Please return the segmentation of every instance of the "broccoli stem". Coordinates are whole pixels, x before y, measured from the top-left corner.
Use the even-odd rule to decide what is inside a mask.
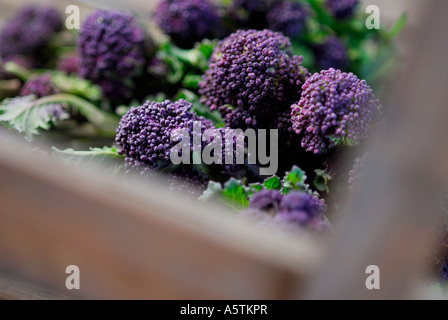
[[[31,75],[31,72],[25,68],[18,64],[14,62],[10,61],[11,62],[7,62],[4,66],[4,69],[10,73],[14,74],[16,76],[23,81],[26,82]]]
[[[115,136],[119,121],[119,117],[115,116],[97,108],[96,106],[89,102],[83,99],[73,95],[64,93],[61,93],[41,98],[35,101],[34,104],[49,103],[68,103],[77,109],[76,110],[98,129],[101,134],[109,136]]]

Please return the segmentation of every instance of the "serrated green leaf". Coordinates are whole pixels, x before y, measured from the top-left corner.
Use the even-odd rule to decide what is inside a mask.
[[[92,148],[87,151],[77,151],[70,148],[65,150],[60,150],[54,147],[53,148],[53,157],[59,160],[68,165],[76,166],[82,164],[87,165],[91,164],[95,164],[99,165],[103,168],[109,172],[118,172],[124,168],[124,155],[120,155],[116,149],[112,147]]]
[[[230,206],[237,208],[246,208],[249,204],[249,199],[248,194],[244,185],[241,181],[232,178],[227,182],[225,184],[222,193],[223,196]]]
[[[306,183],[307,176],[303,170],[296,166],[293,166],[291,170],[292,171],[286,172],[286,173],[283,180],[283,193],[285,194],[292,190],[294,190],[307,191],[309,187]]]
[[[264,185],[260,183],[253,183],[249,185],[251,195],[264,189]]]
[[[274,176],[271,177],[266,179],[265,180],[263,184],[266,189],[271,190],[278,190],[281,188],[281,184],[280,179],[279,177],[274,175]]]
[[[48,130],[59,121],[69,118],[69,114],[62,108],[60,103],[48,101],[47,102],[37,98],[33,95],[28,96],[11,98],[12,99],[5,99],[0,105],[0,122],[5,122],[14,129],[24,134],[27,140],[31,141],[34,135],[39,134],[39,130]]]

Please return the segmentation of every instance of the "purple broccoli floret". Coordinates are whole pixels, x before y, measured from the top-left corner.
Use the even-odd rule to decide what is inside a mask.
[[[220,42],[214,50],[209,66],[200,83],[201,102],[208,106],[212,110],[219,110],[229,127],[235,128],[260,127],[269,128],[272,124],[272,119],[276,119],[282,111],[287,110],[292,103],[300,98],[301,87],[309,73],[301,64],[303,58],[292,54],[290,40],[280,33],[267,30],[260,31],[252,30],[239,30]]]
[[[321,70],[326,70],[330,68],[338,69],[343,70],[347,68],[349,64],[347,49],[345,45],[341,40],[334,36],[328,38],[325,42],[318,44],[313,45],[312,47],[315,57],[315,65]]]
[[[72,53],[62,57],[58,62],[57,69],[58,70],[62,71],[70,75],[72,74],[76,74],[78,73],[79,59],[79,55],[76,53]]]
[[[88,79],[101,86],[104,96],[111,99],[128,98],[132,92],[132,80],[143,72],[145,63],[145,35],[144,31],[133,16],[127,13],[108,10],[97,10],[86,19],[81,28],[78,40],[78,48],[80,57],[78,73],[82,77]]]
[[[43,97],[57,93],[58,91],[53,82],[50,73],[44,73],[46,74],[32,76],[27,80],[21,90],[20,95],[23,96],[34,94],[38,98]]]
[[[169,186],[169,190],[172,190],[185,193],[194,196],[200,196],[207,186],[208,181],[209,181],[206,175],[198,172],[193,171],[189,168],[187,169],[181,169],[169,174],[168,179]]]
[[[191,136],[194,132],[193,127],[195,121],[200,121],[202,131],[212,126],[210,121],[198,116],[191,111],[192,104],[184,100],[179,100],[175,102],[166,100],[163,102],[158,102],[146,101],[142,106],[136,107],[132,107],[122,118],[117,129],[116,141],[120,148],[120,153],[126,155],[126,165],[132,167],[146,166],[150,168],[156,168],[160,162],[166,162],[170,160],[170,154],[172,147],[179,142],[170,141],[171,133],[177,129],[186,129]],[[191,143],[189,151],[194,151]]]
[[[293,231],[302,230],[305,228],[320,232],[327,231],[330,227],[324,216],[326,206],[324,201],[311,194],[299,191],[293,191],[285,195],[276,190],[264,190],[255,193],[250,201],[250,207],[242,212],[241,215],[252,219],[266,226],[276,226],[284,229]]]
[[[62,20],[60,14],[55,8],[30,5],[27,5],[8,21],[6,23],[0,34],[0,56],[4,59],[8,58],[12,56],[21,55],[27,57],[32,61],[41,62],[42,52],[48,44],[51,38],[54,34],[62,29]]]
[[[351,73],[345,73],[332,68],[313,75],[304,83],[302,96],[298,103],[291,106],[292,110],[292,122],[294,131],[302,136],[301,145],[305,149],[316,154],[325,154],[329,149],[339,145],[349,146],[357,144],[362,139],[366,138],[371,125],[381,116],[381,107],[372,90],[367,84],[365,80],[361,80]]]
[[[276,213],[283,198],[283,195],[277,190],[263,190],[254,194],[250,201],[250,209],[263,210],[261,211]]]
[[[217,10],[213,3],[207,0],[161,0],[158,5],[155,11],[155,21],[163,31],[171,37],[174,43],[181,47],[191,48],[195,43],[200,41],[205,38],[215,37],[217,31],[220,27],[220,18]]]
[[[292,192],[284,196],[280,203],[279,210],[276,219],[293,223],[304,226],[314,219],[323,219],[323,215],[325,210],[325,205],[324,201],[310,194],[303,192]]]
[[[282,32],[286,36],[290,37],[294,37],[300,35],[305,28],[308,16],[308,12],[303,4],[296,2],[287,1],[283,1],[274,5],[267,15],[269,29]]]
[[[357,6],[359,2],[358,0],[326,0],[326,5],[329,9],[334,17],[337,19],[343,19],[352,17],[354,14]]]

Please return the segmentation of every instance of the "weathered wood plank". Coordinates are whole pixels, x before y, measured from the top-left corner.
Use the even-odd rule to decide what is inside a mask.
[[[0,274],[0,300],[62,300],[69,299],[65,296],[60,294],[24,281],[4,274]]]
[[[149,188],[124,179],[120,182],[92,171],[65,168],[53,162],[33,158],[31,154],[17,148],[16,144],[0,143],[0,197],[2,204],[0,215],[0,270],[19,278],[77,298],[245,298],[249,299],[290,298],[296,287],[317,264],[322,250],[316,243],[291,235],[257,228],[216,205],[202,205],[180,195],[164,193],[156,180]],[[65,267],[76,264],[81,270],[81,289],[69,292],[65,287]]]

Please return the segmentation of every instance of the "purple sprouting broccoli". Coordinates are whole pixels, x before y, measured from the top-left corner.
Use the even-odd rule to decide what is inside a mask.
[[[274,220],[285,223],[295,224],[299,226],[305,226],[311,223],[318,225],[313,221],[324,221],[325,203],[324,201],[310,194],[303,192],[292,192],[283,197],[280,203],[278,212]]]
[[[0,65],[0,80],[5,80],[14,79],[15,77],[13,74],[5,70],[5,67],[6,63],[11,62],[15,63],[20,66],[26,69],[28,69],[32,68],[33,64],[33,62],[28,58],[24,56],[18,55],[13,55],[15,56],[10,56],[2,60],[1,64]]]
[[[306,26],[306,22],[309,14],[304,5],[300,3],[296,2],[287,1],[283,1],[274,5],[267,15],[269,29],[282,32],[286,36],[291,37],[295,37],[301,34],[304,30]]]
[[[289,109],[290,105],[299,99],[301,94],[301,86],[309,75],[308,71],[302,66],[303,57],[292,55],[289,39],[280,33],[267,30],[258,31],[254,30],[239,30],[220,42],[215,49],[210,60],[209,68],[204,75],[200,85],[201,102],[208,106],[212,110],[219,110],[227,125],[232,128],[262,127],[267,128],[271,127],[274,119],[278,118],[280,114]]]
[[[172,190],[185,193],[197,197],[201,195],[206,188],[209,180],[205,174],[199,172],[193,171],[189,168],[187,169],[183,168],[169,174],[168,178],[169,190]]]
[[[58,11],[52,7],[46,7],[30,5],[24,7],[6,23],[0,34],[0,54],[1,58],[5,59],[12,56],[21,55],[30,59],[29,61],[40,62],[44,51],[53,35],[62,29],[62,20]]]
[[[162,30],[171,37],[174,43],[179,46],[185,48],[191,48],[195,43],[200,41],[205,38],[214,37],[220,27],[220,18],[217,9],[213,3],[207,0],[161,0],[158,5],[155,11],[155,21]]]
[[[70,75],[73,74],[77,74],[78,72],[79,61],[79,57],[78,53],[70,53],[60,58],[57,65],[57,70],[58,70],[62,71]]]
[[[276,190],[263,190],[254,194],[250,201],[250,206],[249,204],[250,209],[254,209],[264,211],[270,213],[275,213],[278,211],[280,203],[283,199],[283,195]]]
[[[163,102],[157,102],[147,101],[142,106],[136,107],[132,107],[122,118],[117,129],[116,141],[120,148],[120,153],[126,155],[126,165],[129,167],[140,167],[157,168],[161,163],[170,161],[170,154],[172,147],[178,143],[170,139],[172,133],[177,129],[186,129],[190,135],[194,135],[194,122],[197,121],[201,123],[201,132],[213,126],[210,121],[198,116],[191,111],[192,104],[184,100],[179,100],[175,102],[166,100]],[[195,151],[192,143],[189,147],[191,151]],[[193,141],[194,137],[190,140]]]
[[[113,100],[122,98],[127,99],[132,95],[133,82],[137,76],[141,75],[144,69],[145,63],[145,35],[144,31],[133,16],[127,13],[109,10],[98,10],[86,18],[80,30],[78,41],[79,61],[78,73],[82,77],[88,79],[101,86],[104,96]]]
[[[277,226],[283,229],[294,231],[301,230],[308,228],[314,231],[321,232],[327,231],[330,227],[324,216],[326,206],[324,201],[309,193],[300,191],[293,191],[285,195],[276,190],[263,190],[254,194],[250,201],[249,208],[241,212],[242,216],[255,220],[262,224],[269,226]]]
[[[349,65],[349,60],[346,46],[340,39],[335,36],[330,36],[325,42],[318,44],[313,45],[312,47],[315,57],[315,63],[316,67],[320,70],[326,70],[330,68],[338,69],[342,70],[346,69]]]
[[[211,146],[215,146],[217,138],[221,140],[221,150],[222,152],[217,159],[217,163],[210,164],[210,169],[221,174],[228,176],[240,177],[246,174],[245,167],[245,151],[246,143],[244,134],[224,126],[223,128],[212,128],[213,132],[211,138],[204,139],[203,144],[204,149],[207,145]],[[212,151],[211,157],[215,157],[215,155]],[[228,140],[231,136],[233,140]]]
[[[43,73],[45,74],[31,76],[25,83],[20,92],[20,95],[23,96],[34,94],[38,98],[54,94],[58,92],[57,88],[55,86],[49,73]]]
[[[357,6],[359,2],[359,0],[326,0],[326,5],[332,14],[336,19],[342,19],[351,18],[354,14]]]
[[[314,154],[324,154],[331,148],[340,145],[350,146],[356,144],[362,139],[366,138],[371,125],[381,116],[381,105],[368,85],[365,80],[361,80],[351,73],[345,73],[332,68],[313,75],[304,82],[302,96],[298,103],[291,106],[293,128],[297,134],[301,135],[301,146]]]

